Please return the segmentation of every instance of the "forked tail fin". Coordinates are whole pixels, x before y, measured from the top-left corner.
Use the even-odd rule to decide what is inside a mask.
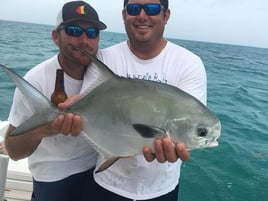
[[[12,134],[13,135],[19,135],[26,131],[30,130],[36,127],[46,123],[53,120],[60,111],[60,110],[53,105],[44,95],[27,81],[6,66],[0,64],[0,68],[11,78],[17,87],[25,97],[28,103],[34,111],[34,115],[28,120],[20,125]]]

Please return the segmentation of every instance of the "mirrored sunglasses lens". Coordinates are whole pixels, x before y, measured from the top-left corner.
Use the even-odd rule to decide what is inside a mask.
[[[139,15],[139,14],[141,10],[141,8],[142,6],[138,4],[128,4],[127,7],[127,13],[130,15],[136,16]]]
[[[83,32],[82,28],[81,28],[77,26],[66,26],[65,29],[66,34],[71,36],[78,37],[83,33]]]
[[[146,4],[144,7],[145,11],[148,16],[158,15],[160,13],[161,9],[161,5],[159,4]]]
[[[137,4],[128,4],[126,8],[128,14],[133,16],[137,16],[139,15],[142,8],[144,8],[145,12],[148,16],[158,15],[160,13],[161,9],[161,5],[159,4],[143,4],[145,5]]]
[[[87,30],[86,28],[86,33],[88,37],[89,38],[97,38],[99,34],[99,30],[98,30],[95,28],[88,28]]]

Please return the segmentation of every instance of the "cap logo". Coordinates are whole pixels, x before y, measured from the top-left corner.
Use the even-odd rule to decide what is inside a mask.
[[[79,6],[76,10],[77,13],[82,15],[87,14],[86,11],[85,6]]]

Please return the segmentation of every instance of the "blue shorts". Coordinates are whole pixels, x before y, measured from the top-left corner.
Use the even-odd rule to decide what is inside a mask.
[[[88,171],[73,175],[62,180],[54,182],[41,182],[33,180],[33,190],[32,197],[31,201],[129,201],[131,200],[113,193],[105,189],[100,186],[94,181],[93,175],[94,167]],[[150,199],[150,201],[178,201],[178,185],[175,190],[163,196],[154,199]]]

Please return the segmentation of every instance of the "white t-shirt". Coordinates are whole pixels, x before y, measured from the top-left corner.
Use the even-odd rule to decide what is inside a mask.
[[[77,137],[59,135],[52,137],[44,138],[38,147],[28,159],[29,163],[29,168],[35,180],[46,182],[50,182],[60,180],[74,174],[85,171],[95,166],[97,158],[97,153],[90,145],[88,138],[83,133]],[[54,89],[55,85],[56,69],[61,69],[57,55],[33,68],[25,75],[25,79],[29,81],[34,86],[49,99]],[[16,89],[12,106],[8,121],[12,125],[16,127],[29,118],[33,113],[27,102],[20,92],[20,91]],[[84,82],[81,80],[76,80],[70,77],[65,72],[65,87],[68,97],[74,94],[78,94]],[[86,73],[85,76],[89,76]]]
[[[159,55],[149,60],[142,60],[136,57],[129,49],[126,42],[121,43],[99,51],[98,57],[117,74],[125,77],[145,79],[169,84],[177,87],[189,93],[197,98],[206,105],[206,74],[204,66],[200,58],[189,51],[179,46],[169,42]],[[178,183],[180,175],[181,159],[174,163],[159,163],[155,160],[150,163],[145,160],[144,156],[140,155],[132,158],[120,159],[108,169],[100,173],[94,174],[95,181],[105,188],[113,192],[129,198],[138,200],[149,199],[163,195],[173,190]]]

